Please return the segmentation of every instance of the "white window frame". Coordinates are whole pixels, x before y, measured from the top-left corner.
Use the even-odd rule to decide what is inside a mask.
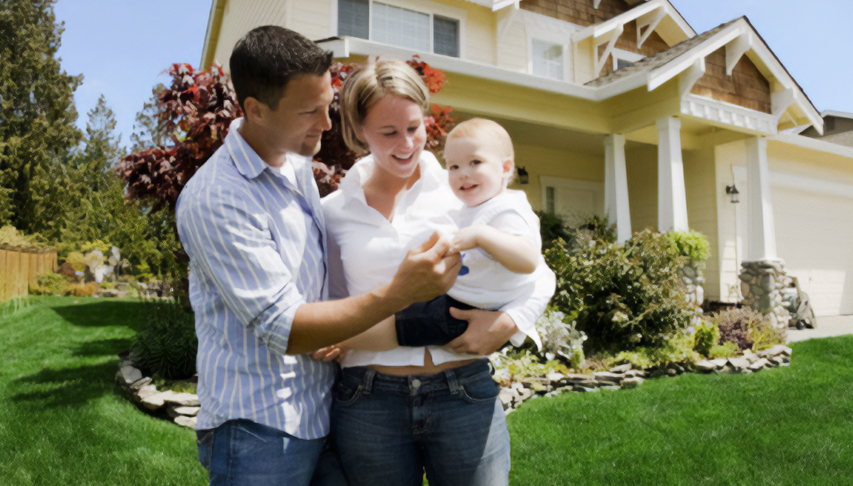
[[[528,41],[528,70],[530,74],[545,79],[549,79],[559,81],[566,81],[567,79],[567,44],[556,42],[542,38],[538,36],[529,36]],[[561,49],[562,73],[561,77],[557,79],[546,76],[539,75],[534,72],[534,52],[533,47],[534,41],[537,41],[550,44],[554,46],[559,46]]]
[[[612,59],[612,66],[614,71],[618,70],[618,60],[621,60],[633,63],[637,62],[645,57],[644,55],[622,49],[614,48],[611,53]]]
[[[556,189],[566,189],[572,191],[591,192],[595,200],[594,216],[604,216],[604,184],[601,182],[597,182],[571,179],[559,177],[547,176],[540,176],[541,200],[541,207],[544,211],[548,211],[548,188],[552,187],[556,193]],[[582,214],[578,216],[587,216]]]
[[[520,10],[527,34],[527,55],[528,59],[527,68],[528,74],[533,75],[533,39],[562,46],[563,75],[560,81],[565,82],[572,82],[573,74],[573,61],[571,39],[571,35],[581,27],[571,23],[525,10]],[[554,79],[538,76],[543,79]]]
[[[467,12],[459,8],[439,4],[424,0],[368,0],[369,8],[368,17],[369,21],[368,30],[368,41],[403,49],[411,49],[403,46],[380,43],[372,39],[373,3],[377,2],[394,7],[406,9],[429,15],[430,37],[429,41],[430,47],[429,54],[442,55],[434,52],[434,15],[458,21],[458,38],[459,44],[458,48],[459,60],[466,57],[465,47],[466,29],[465,23],[467,16]],[[340,37],[338,30],[338,0],[333,0],[331,9],[332,19],[332,29],[331,36]]]

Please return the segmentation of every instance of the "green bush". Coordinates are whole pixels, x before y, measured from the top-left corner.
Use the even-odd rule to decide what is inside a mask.
[[[575,231],[572,245],[558,239],[553,247],[545,252],[546,260],[557,276],[557,290],[551,305],[575,320],[578,328],[588,335],[587,345],[590,351],[618,352],[643,347],[661,347],[677,331],[685,329],[691,320],[692,312],[679,286],[677,271],[683,259],[661,235],[650,231],[638,233],[622,245],[592,237],[597,229]]]
[[[154,300],[145,303],[147,326],[137,334],[132,350],[133,359],[142,371],[151,376],[169,380],[175,380],[189,378],[196,372],[195,362],[198,344],[194,326],[194,316],[175,300]]]
[[[691,230],[689,231],[674,231],[665,234],[665,238],[674,248],[680,256],[686,257],[695,262],[703,262],[709,258],[710,254],[710,245],[704,234]]]
[[[773,327],[769,319],[764,318],[754,320],[749,323],[749,335],[753,342],[753,348],[755,351],[766,349],[778,344],[785,344],[787,341],[787,332],[785,328],[777,329]]]
[[[692,349],[693,340],[688,334],[675,335],[661,345],[654,347],[638,347],[630,351],[623,351],[617,354],[611,364],[629,362],[636,369],[663,368],[670,364],[679,364],[697,362],[700,358]]]
[[[694,341],[693,349],[697,352],[705,356],[709,356],[710,349],[719,343],[719,328],[712,322],[704,322],[695,328]]]
[[[717,345],[711,347],[708,354],[709,357],[714,359],[719,358],[725,358],[737,356],[740,354],[740,350],[734,342],[728,341],[727,342]]]
[[[32,295],[64,295],[68,287],[69,283],[63,275],[56,273],[48,273],[37,276],[35,285],[30,285],[29,292]]]

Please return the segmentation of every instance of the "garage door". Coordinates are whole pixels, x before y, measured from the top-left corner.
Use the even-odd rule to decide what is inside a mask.
[[[798,278],[801,286],[809,295],[817,315],[853,314],[853,186],[825,181],[810,180],[771,172],[771,189],[778,256],[784,260],[790,273]]]

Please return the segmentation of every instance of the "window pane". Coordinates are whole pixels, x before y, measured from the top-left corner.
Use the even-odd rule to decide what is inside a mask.
[[[379,42],[410,48],[414,50],[430,52],[430,18],[428,14],[422,13],[374,2],[373,7],[372,30],[372,40]]]
[[[438,16],[433,16],[433,33],[434,39],[433,44],[435,53],[455,57],[459,57],[459,25],[457,20],[447,18]]]
[[[338,36],[350,36],[368,39],[369,31],[369,0],[339,0],[338,5]]]
[[[554,44],[534,39],[532,41],[532,58],[533,74],[536,75],[561,80],[563,79],[563,50],[561,45]]]

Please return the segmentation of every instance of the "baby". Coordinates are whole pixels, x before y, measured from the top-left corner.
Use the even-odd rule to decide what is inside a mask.
[[[512,301],[529,286],[534,285],[533,273],[541,257],[541,241],[538,218],[533,212],[524,193],[506,189],[514,173],[514,150],[508,133],[498,124],[487,119],[475,118],[458,124],[448,135],[444,152],[448,174],[448,181],[455,196],[466,204],[456,220],[460,228],[452,242],[450,252],[462,252],[462,268],[454,285],[448,293],[428,302],[417,303],[358,336],[341,344],[342,350],[354,348],[381,352],[399,346],[444,345],[465,332],[468,322],[450,316],[449,308],[497,310]]]

